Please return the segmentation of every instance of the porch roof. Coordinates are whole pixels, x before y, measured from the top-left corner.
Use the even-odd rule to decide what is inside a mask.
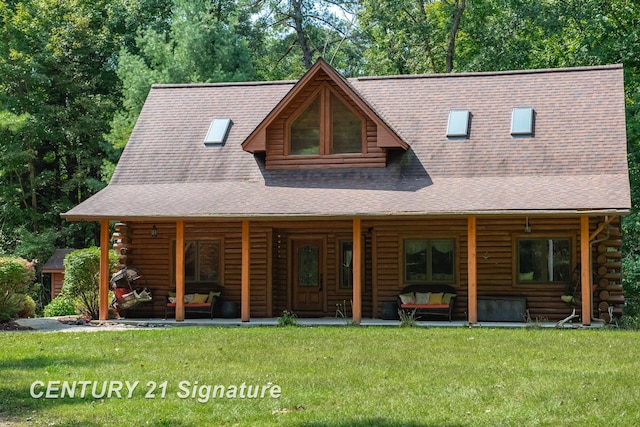
[[[208,84],[204,85],[155,85],[151,91],[109,186],[63,215],[70,220],[240,217],[245,218],[476,214],[625,214],[631,207],[626,152],[623,70],[621,65],[565,69],[443,75],[376,77],[349,79],[350,83],[411,148],[405,152],[390,151],[386,168],[360,169],[265,170],[264,155],[244,152],[241,144],[292,88],[296,82]],[[512,137],[510,130],[512,108],[526,106],[535,108],[535,135],[531,137]],[[450,109],[470,109],[472,116],[469,138],[446,138],[447,121]],[[212,118],[230,118],[233,123],[224,146],[207,147],[202,143]]]
[[[373,217],[419,215],[492,214],[601,214],[625,214],[628,209],[618,203],[625,198],[624,186],[625,175],[584,175],[571,177],[557,176],[481,178],[477,179],[459,178],[444,178],[413,191],[378,190],[370,188],[347,189],[318,187],[280,187],[268,188],[259,183],[242,183],[230,186],[225,183],[146,184],[134,185],[110,185],[81,206],[84,211],[91,212],[90,216],[97,219],[195,218],[225,217],[258,218],[287,217]],[[520,190],[529,187],[532,179],[543,188],[556,188],[552,193]],[[77,213],[73,210],[65,215],[70,219],[85,219],[87,214]],[[586,181],[591,184],[589,191],[581,191]],[[598,193],[605,194],[606,198],[598,198]]]

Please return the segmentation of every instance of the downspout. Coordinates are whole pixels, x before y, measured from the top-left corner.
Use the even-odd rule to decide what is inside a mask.
[[[604,217],[604,221],[594,232],[590,237],[589,242],[589,251],[590,261],[589,263],[590,277],[593,277],[593,270],[592,272],[593,264],[591,259],[592,255],[593,247],[596,244],[609,239],[610,233],[608,229],[608,225],[610,224],[611,220],[608,215]],[[593,315],[594,310],[593,309],[593,291],[594,290],[590,289],[591,311],[590,316],[592,322],[601,323],[599,324],[603,325],[607,323],[602,319],[596,318]],[[606,230],[606,236],[600,239],[596,239],[597,235],[601,232]],[[589,284],[590,288],[592,286],[590,282]]]

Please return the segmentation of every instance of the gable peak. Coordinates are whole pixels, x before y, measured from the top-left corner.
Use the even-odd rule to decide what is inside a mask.
[[[343,76],[324,59],[320,57],[315,63],[295,84],[287,94],[262,121],[242,144],[243,150],[252,153],[263,152],[267,151],[266,129],[298,98],[312,85],[330,85],[340,92],[343,97],[350,101],[369,119],[376,125],[380,136],[379,147],[384,148],[399,148],[405,150],[409,147],[379,115],[374,109],[355,89]]]

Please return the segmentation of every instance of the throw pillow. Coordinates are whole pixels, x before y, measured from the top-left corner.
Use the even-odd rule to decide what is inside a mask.
[[[189,303],[193,302],[194,294],[186,294],[184,297],[184,303]]]
[[[411,293],[407,293],[401,294],[399,296],[401,300],[402,304],[415,304],[416,300],[415,295],[412,291]]]
[[[171,296],[167,299],[169,299],[169,302],[175,304],[176,302],[176,297],[171,297]]]
[[[208,295],[209,294],[203,294],[195,293],[192,301],[194,303],[204,303],[207,301]]]
[[[533,280],[534,276],[534,272],[527,272],[523,273],[519,273],[519,280],[522,281],[529,281]]]
[[[174,292],[169,292],[168,295],[170,297],[174,297],[174,298],[176,297],[176,293]]]
[[[429,304],[442,304],[443,294],[444,293],[431,293],[429,301]]]
[[[210,291],[207,299],[206,302],[211,303],[213,303],[215,298],[218,297],[220,297],[221,293],[222,292],[216,292]]]
[[[416,303],[419,304],[428,304],[430,299],[430,293],[423,293],[417,292],[415,293]]]
[[[442,301],[443,304],[450,304],[452,298],[456,296],[456,294],[449,293],[445,293],[443,296]]]
[[[122,299],[124,295],[129,293],[131,291],[127,288],[115,288],[114,291],[115,296],[117,300],[122,300]]]

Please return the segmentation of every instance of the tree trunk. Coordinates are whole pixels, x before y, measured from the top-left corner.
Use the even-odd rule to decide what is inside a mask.
[[[431,43],[430,36],[426,33],[424,42],[425,54],[431,64],[431,68],[433,73],[437,73],[442,72],[438,68],[433,55],[433,51]],[[417,4],[419,10],[422,15],[421,17],[428,26],[429,20],[426,9],[426,6],[423,0],[418,0]],[[408,15],[411,16],[411,12],[407,12]],[[417,19],[415,23],[418,23]]]
[[[303,25],[302,2],[305,0],[291,0],[291,4],[293,8],[293,12],[294,24],[298,42],[301,48],[303,56],[303,61],[304,65],[307,70],[311,68],[313,64],[312,55],[308,45],[307,40],[304,33]]]
[[[31,193],[31,207],[33,211],[33,230],[36,234],[39,230],[38,211],[38,205],[36,189],[36,177],[34,160],[32,157],[29,161],[29,177]]]
[[[446,73],[451,73],[453,70],[454,59],[455,53],[455,42],[457,34],[462,17],[466,4],[466,0],[457,0],[454,5],[455,6],[455,10],[453,14],[451,30],[449,36],[446,60]]]

